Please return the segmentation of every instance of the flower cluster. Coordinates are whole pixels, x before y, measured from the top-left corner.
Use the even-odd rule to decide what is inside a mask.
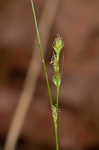
[[[60,87],[61,83],[61,79],[59,73],[59,59],[61,51],[63,47],[63,42],[61,37],[59,35],[55,40],[53,46],[53,48],[55,52],[54,57],[52,63],[53,63],[53,67],[55,74],[54,78],[53,79],[53,83],[54,83],[56,87]]]
[[[57,91],[56,98],[56,106],[52,105],[52,113],[53,119],[55,126],[57,126],[58,114],[58,106],[59,92],[60,87],[61,83],[61,79],[59,71],[59,59],[61,51],[63,47],[63,42],[61,37],[59,35],[55,40],[53,45],[54,53],[53,60],[51,62],[53,65],[53,67],[55,74],[53,78],[53,82],[56,87]]]

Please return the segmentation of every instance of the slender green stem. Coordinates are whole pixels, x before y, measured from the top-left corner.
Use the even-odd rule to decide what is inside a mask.
[[[54,125],[55,131],[56,143],[56,150],[59,150],[59,146],[58,137],[58,124],[57,121]]]
[[[57,91],[56,96],[56,109],[57,115],[57,119],[55,127],[55,131],[56,141],[56,150],[59,150],[59,146],[58,137],[58,117],[59,119],[58,114],[59,100],[59,91],[60,87],[58,85],[56,88]],[[59,73],[60,72],[56,73],[56,76],[60,75],[59,74]]]
[[[57,112],[58,112],[59,100],[59,87],[57,87],[57,93],[56,104]]]
[[[43,66],[45,76],[48,90],[48,93],[50,101],[50,105],[52,113],[54,125],[54,129],[56,140],[56,150],[59,150],[58,134],[58,108],[59,94],[59,90],[60,86],[55,87],[57,88],[57,92],[56,95],[57,93],[56,100],[56,108],[53,104],[53,100],[52,97],[51,90],[48,77],[47,69],[44,58],[43,50],[42,45],[40,39],[40,37],[38,29],[37,21],[35,12],[33,0],[30,0],[30,1],[32,8],[32,12],[33,18],[35,29],[37,39],[39,50],[40,48],[40,53],[41,59]],[[56,72],[56,77],[58,82],[59,72],[60,71]]]
[[[39,50],[40,48],[40,53],[41,59],[43,66],[45,76],[48,90],[48,93],[50,101],[50,106],[51,108],[53,104],[51,90],[48,77],[47,69],[44,58],[43,49],[41,42],[39,33],[38,28],[36,16],[35,11],[34,4],[33,0],[30,0],[30,1],[32,8],[32,12],[34,24],[36,34]]]
[[[58,111],[59,99],[59,91],[60,87],[58,85],[56,88],[56,108],[57,114],[58,116]],[[59,75],[59,71],[56,75],[57,77]]]

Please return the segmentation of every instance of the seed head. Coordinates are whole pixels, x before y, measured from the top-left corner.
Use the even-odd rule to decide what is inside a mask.
[[[59,36],[58,35],[54,42],[53,46],[54,50],[56,53],[56,54],[60,54],[61,51],[64,45],[63,42],[62,38]]]

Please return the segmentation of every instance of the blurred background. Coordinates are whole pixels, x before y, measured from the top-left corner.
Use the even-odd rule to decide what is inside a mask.
[[[57,6],[57,10],[55,14],[53,14],[54,18],[50,23],[50,27],[48,30],[46,26],[49,20],[49,16],[52,12],[52,6],[56,5],[56,1],[51,0],[34,0],[37,17],[38,25],[41,21],[45,24],[41,29],[42,33],[48,33],[48,37],[44,36],[45,46],[45,57],[48,69],[50,81],[52,80],[53,72],[52,67],[50,63],[53,53],[52,44],[53,46],[53,41],[57,35],[57,33],[61,35],[64,41],[64,46],[63,53],[61,57],[61,62],[64,54],[64,67],[61,63],[61,67],[63,67],[61,91],[60,90],[59,119],[59,141],[61,150],[99,150],[99,78],[99,1],[97,0],[92,1],[76,0],[59,0],[59,5]],[[5,141],[12,119],[15,110],[19,101],[19,98],[22,92],[25,79],[26,79],[28,69],[32,58],[32,54],[35,50],[35,37],[32,14],[31,8],[29,0],[10,0],[8,1],[0,1],[0,143],[1,149],[4,147]],[[42,66],[40,66],[39,73],[37,77],[37,82],[35,86],[35,94],[33,95],[31,105],[28,111],[17,145],[17,149],[28,150],[55,150],[55,139],[53,129],[53,125],[49,108],[49,102],[46,85],[43,72]],[[52,2],[47,12],[44,12],[46,6],[49,1]],[[55,98],[55,89],[51,81],[52,92],[54,100]],[[47,20],[41,17],[43,12],[47,16]],[[36,63],[34,68],[38,67],[39,63]]]

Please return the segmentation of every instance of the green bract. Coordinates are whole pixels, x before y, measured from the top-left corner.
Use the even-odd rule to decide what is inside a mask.
[[[59,55],[64,45],[61,37],[59,35],[55,40],[53,46],[54,49],[56,53],[57,54],[58,53]]]
[[[58,75],[53,78],[53,82],[56,87],[60,87],[61,83],[61,79],[59,75]]]

